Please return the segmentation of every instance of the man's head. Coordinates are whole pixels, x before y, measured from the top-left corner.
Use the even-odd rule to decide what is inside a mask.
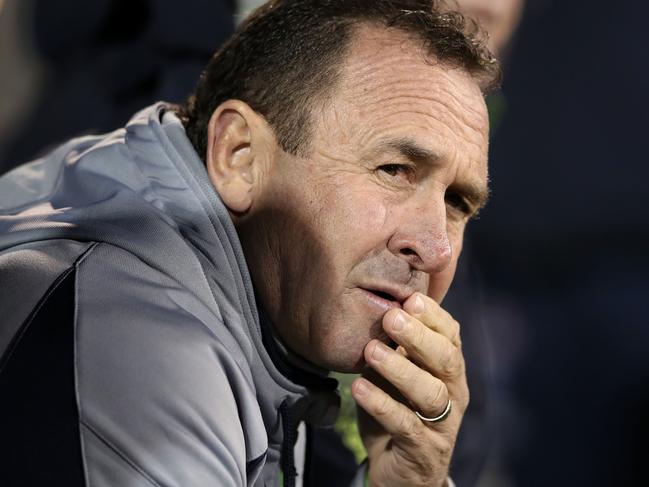
[[[466,32],[461,16],[440,11],[432,1],[272,1],[242,26],[245,42],[231,41],[210,64],[186,115],[187,132],[205,161],[211,180],[234,218],[258,296],[285,344],[304,358],[325,368],[347,371],[362,368],[362,349],[372,337],[385,337],[381,330],[381,315],[416,291],[428,291],[440,302],[451,283],[461,246],[465,223],[486,199],[488,122],[481,89],[492,81],[498,70],[485,49]],[[211,93],[217,79],[230,86],[221,93]],[[248,70],[237,66],[237,58],[242,64],[252,63]],[[218,56],[223,56],[225,65],[218,67]],[[254,25],[269,21],[272,28]]]
[[[368,23],[392,27],[411,33],[427,52],[452,65],[461,66],[482,83],[485,90],[498,81],[498,66],[478,38],[481,34],[473,24],[467,26],[462,16],[445,8],[447,3],[428,0],[273,0],[264,4],[242,23],[232,37],[214,56],[208,65],[185,112],[187,132],[202,158],[206,152],[206,126],[216,107],[228,99],[243,100],[271,124],[282,148],[290,153],[306,152],[308,145],[311,111],[324,102],[335,87],[355,26]]]

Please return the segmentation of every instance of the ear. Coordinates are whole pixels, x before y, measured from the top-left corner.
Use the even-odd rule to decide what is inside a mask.
[[[249,211],[259,193],[262,177],[270,155],[264,142],[270,129],[263,118],[242,101],[236,100],[229,100],[219,105],[212,115],[207,129],[207,142],[206,165],[210,179],[228,209],[235,213],[242,214]]]

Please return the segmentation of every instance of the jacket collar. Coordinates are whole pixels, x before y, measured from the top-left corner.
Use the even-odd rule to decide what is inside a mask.
[[[157,104],[147,110],[148,125],[168,154],[170,162],[174,165],[193,194],[206,220],[191,219],[191,228],[185,228],[184,234],[201,255],[206,256],[204,270],[213,293],[230,293],[227,301],[235,305],[231,312],[243,314],[246,325],[243,330],[235,329],[230,330],[247,354],[265,421],[276,417],[280,405],[285,402],[294,407],[297,419],[320,425],[331,425],[337,416],[339,408],[339,398],[336,392],[337,383],[335,379],[326,377],[326,371],[316,368],[290,353],[273,334],[273,325],[263,312],[258,308],[247,263],[234,225],[226,208],[209,179],[204,165],[188,139],[179,118],[165,104]],[[183,212],[181,208],[177,213],[182,217]]]

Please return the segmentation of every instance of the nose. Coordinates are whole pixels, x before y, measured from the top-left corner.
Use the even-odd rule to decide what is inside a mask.
[[[402,216],[400,224],[388,243],[388,249],[394,254],[408,262],[412,268],[430,274],[442,272],[451,264],[453,257],[453,248],[448,234],[445,204],[433,204],[425,206],[420,206],[407,212]]]

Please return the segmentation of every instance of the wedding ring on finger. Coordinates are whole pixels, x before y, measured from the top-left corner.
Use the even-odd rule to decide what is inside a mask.
[[[414,411],[418,418],[422,421],[428,423],[435,423],[444,421],[450,415],[451,409],[451,400],[449,399],[447,404],[443,412],[439,415],[435,417],[431,418],[426,417],[421,414],[417,411]]]

